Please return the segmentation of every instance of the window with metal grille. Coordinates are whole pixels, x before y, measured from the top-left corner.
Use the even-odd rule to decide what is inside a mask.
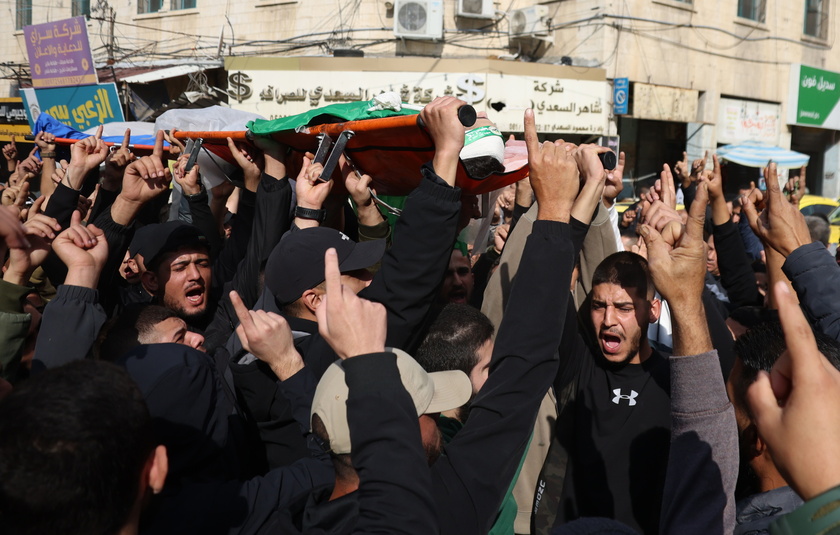
[[[765,22],[765,0],[738,0],[738,17],[748,19],[759,22]]]
[[[138,5],[138,14],[148,13],[152,13],[160,11],[162,7],[163,0],[138,0],[137,7]]]
[[[195,8],[198,0],[171,0],[171,10],[179,10],[186,9]]]
[[[15,28],[19,30],[26,26],[32,25],[32,0],[16,0]]]
[[[828,0],[805,0],[805,9],[804,34],[822,39],[827,39],[828,15]]]
[[[71,12],[73,17],[80,16],[89,16],[91,11],[90,8],[90,0],[72,0],[71,7]]]

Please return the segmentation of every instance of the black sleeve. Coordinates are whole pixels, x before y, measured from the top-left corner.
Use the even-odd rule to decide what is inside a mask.
[[[251,237],[255,212],[256,194],[246,189],[241,188],[237,212],[231,219],[231,234],[214,263],[213,270],[213,277],[214,285],[222,286],[234,278],[239,262],[245,257]]]
[[[100,187],[95,200],[91,211],[90,220],[95,221],[104,210],[110,207],[119,195],[119,191],[114,191],[106,190]]]
[[[45,215],[55,218],[64,230],[70,225],[71,217],[74,211],[78,209],[79,191],[73,189],[63,184],[59,184],[50,197],[44,212]]]
[[[473,266],[472,271],[474,279],[474,286],[470,301],[471,306],[481,310],[485,290],[493,269],[497,264],[501,255],[496,252],[494,248],[489,248],[485,253],[481,254]]]
[[[394,353],[360,355],[343,361],[348,389],[347,416],[350,433],[353,464],[359,476],[359,514],[353,534],[387,533],[424,535],[438,533],[430,472],[422,444],[416,409],[412,400],[402,384]]]
[[[717,352],[724,378],[727,378],[734,364],[735,355],[734,352],[734,341],[731,332],[725,322],[725,309],[720,305],[720,301],[716,298],[708,288],[704,287],[702,297],[708,326],[713,346]]]
[[[108,257],[101,273],[98,287],[102,304],[106,312],[110,315],[119,300],[118,290],[119,286],[119,269],[134,232],[134,223],[126,226],[114,222],[111,216],[111,207],[107,207],[100,215],[94,223],[105,235],[108,246]]]
[[[448,265],[456,236],[461,190],[449,186],[436,175],[430,163],[426,163],[422,169],[424,177],[419,186],[407,197],[405,208],[394,229],[394,241],[383,257],[380,268],[369,287],[360,292],[359,296],[384,304],[388,312],[388,329],[387,346],[400,348],[412,353],[426,335],[424,326]]]
[[[244,257],[238,264],[233,278],[222,293],[216,313],[207,331],[208,339],[213,346],[224,343],[233,331],[238,322],[228,295],[230,290],[236,290],[247,308],[252,309],[260,295],[262,289],[260,271],[283,234],[288,230],[292,222],[290,207],[292,191],[288,179],[277,180],[268,175],[264,174],[259,186],[256,198],[256,205],[251,234]]]
[[[531,206],[523,206],[515,203],[510,223],[509,233],[511,233],[515,227],[522,215],[526,213],[530,210]]]
[[[696,195],[697,182],[691,182],[688,187],[683,187],[681,183],[679,187],[683,192],[684,197],[683,204],[687,210],[693,202]]]
[[[60,285],[55,297],[45,308],[37,341],[32,368],[33,373],[56,367],[74,361],[88,358],[101,329],[107,319],[104,310],[99,304],[97,291],[86,287]]]
[[[729,221],[721,225],[714,225],[713,230],[714,238],[721,278],[721,283],[726,290],[732,309],[742,306],[760,304],[760,296],[753,271],[737,226]]]
[[[574,265],[575,254],[570,225],[552,221],[536,221],[526,243],[521,262],[495,342],[489,377],[472,404],[469,419],[450,444],[445,447],[445,454],[431,467],[441,534],[487,533],[522,457],[530,436],[539,406],[557,371],[557,348],[563,334],[565,315],[570,298],[569,283]]]
[[[187,201],[190,213],[192,217],[192,224],[206,237],[208,241],[210,257],[216,260],[224,244],[221,236],[219,232],[217,223],[208,204],[209,199],[207,191],[202,183],[200,193],[193,195],[183,195]]]
[[[74,211],[78,208],[79,192],[63,184],[59,184],[51,196],[44,211],[44,215],[55,218],[64,230],[70,226],[71,218]],[[67,268],[54,252],[50,252],[46,259],[42,265],[43,270],[53,285],[57,286],[63,283],[67,273]]]
[[[840,309],[837,305],[840,300],[840,267],[819,241],[799,247],[791,253],[782,266],[784,272],[791,282],[803,309],[816,329],[840,342]]]

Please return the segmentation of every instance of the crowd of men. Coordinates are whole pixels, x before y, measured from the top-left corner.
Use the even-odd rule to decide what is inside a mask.
[[[836,532],[840,512],[840,268],[779,181],[772,162],[764,171],[767,189],[747,188],[734,202],[725,196],[722,165],[714,158],[663,167],[660,180],[621,216],[615,206],[622,187],[624,154],[613,171],[603,169],[600,146],[538,140],[532,110],[524,112],[530,177],[504,190],[495,207],[495,232],[485,246],[468,252],[459,239],[477,204],[455,184],[463,158],[486,169],[500,166],[502,135],[485,120],[468,129],[458,120],[459,99],[443,96],[420,112],[436,151],[394,225],[384,216],[370,187],[371,179],[343,160],[339,179],[321,180],[322,167],[307,154],[294,181],[286,173],[288,150],[265,136],[246,146],[227,140],[241,173],[208,191],[180,142],[161,130],[151,154],[132,154],[128,136],[111,151],[98,134],[72,144],[69,161],[55,162],[61,149],[45,131],[36,136],[37,151],[22,159],[14,144],[6,145],[0,231],[0,532],[12,534],[261,533],[540,534],[815,534]],[[173,178],[181,194],[180,209],[169,210]]]

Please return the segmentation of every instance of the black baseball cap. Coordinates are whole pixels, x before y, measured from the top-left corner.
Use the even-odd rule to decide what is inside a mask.
[[[334,248],[337,253],[340,272],[348,272],[371,267],[381,259],[385,251],[385,240],[368,241],[357,243],[344,234],[334,229],[323,227],[313,227],[287,233],[276,246],[269,257],[265,270],[265,286],[275,297],[280,306],[285,306],[299,299],[303,292],[316,286],[325,280],[324,273],[324,255],[329,248]]]
[[[158,224],[147,225],[137,231],[129,247],[129,254],[133,256],[138,254],[142,256],[147,269],[151,269],[163,254],[175,251],[183,247],[195,246],[209,248],[208,241],[198,228],[185,222],[176,220]]]

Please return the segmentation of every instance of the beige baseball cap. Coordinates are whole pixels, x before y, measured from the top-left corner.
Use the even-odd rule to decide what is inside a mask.
[[[454,409],[462,406],[470,399],[472,392],[471,382],[466,374],[459,370],[428,373],[409,355],[400,349],[390,348],[386,350],[395,354],[403,385],[411,397],[416,407],[418,417],[424,414],[432,414]],[[345,381],[344,370],[339,361],[332,364],[323,375],[315,391],[310,416],[317,414],[323,422],[330,439],[330,448],[334,454],[347,454],[351,452],[351,444],[346,405],[349,391]]]

